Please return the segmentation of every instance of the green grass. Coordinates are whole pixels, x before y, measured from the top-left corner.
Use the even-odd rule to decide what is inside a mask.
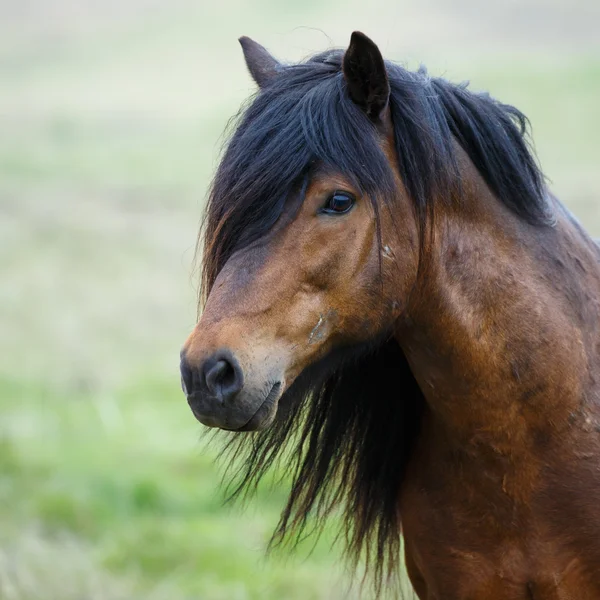
[[[114,398],[87,393],[64,395],[60,391],[3,380],[1,386],[3,420],[0,430],[0,506],[11,508],[0,520],[2,547],[21,549],[22,570],[38,556],[28,556],[26,542],[36,539],[36,548],[56,548],[47,558],[60,564],[62,548],[76,543],[91,565],[117,586],[126,586],[129,592],[144,597],[149,593],[168,598],[341,598],[346,596],[334,588],[336,567],[327,542],[318,545],[307,559],[308,544],[299,550],[300,558],[277,556],[256,560],[264,552],[284,498],[283,490],[262,486],[258,493],[259,510],[241,511],[240,507],[223,507],[223,498],[218,490],[220,478],[214,466],[215,449],[198,440],[200,432],[172,383],[150,382],[117,392]],[[56,585],[56,581],[39,581],[39,585]]]
[[[178,351],[195,320],[195,279],[191,267],[196,233],[206,187],[216,162],[224,125],[252,89],[235,38],[248,33],[292,60],[330,44],[314,26],[332,34],[335,44],[345,44],[354,26],[373,34],[391,58],[428,61],[431,71],[464,80],[520,107],[532,120],[538,154],[553,186],[590,231],[599,235],[598,170],[600,163],[600,56],[581,40],[560,40],[535,23],[517,51],[498,32],[489,49],[477,36],[484,14],[480,5],[449,11],[434,2],[428,9],[418,1],[347,11],[342,2],[287,5],[265,0],[250,7],[186,2],[89,2],[75,14],[65,3],[34,0],[29,11],[0,2],[0,295],[0,600],[129,600],[342,599],[360,595],[347,589],[355,574],[343,572],[338,548],[330,548],[335,522],[310,554],[312,539],[301,545],[296,554],[264,554],[286,494],[286,485],[262,485],[247,508],[223,504],[219,470],[214,463],[219,444],[207,444],[206,433],[193,418],[178,387]],[[452,32],[459,23],[473,35],[462,38]],[[545,22],[564,13],[544,9]]]

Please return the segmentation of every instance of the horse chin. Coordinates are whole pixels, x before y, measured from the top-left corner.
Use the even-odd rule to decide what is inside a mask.
[[[270,426],[275,419],[277,412],[277,405],[267,411],[263,411],[263,406],[250,420],[250,421],[240,428],[232,431],[241,432],[247,432],[263,430]]]

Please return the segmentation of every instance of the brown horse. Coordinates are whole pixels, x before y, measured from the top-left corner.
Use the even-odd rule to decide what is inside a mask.
[[[420,599],[559,600],[600,598],[600,334],[600,250],[573,217],[548,191],[527,143],[525,118],[518,110],[455,84],[385,62],[373,41],[355,32],[346,52],[328,51],[296,65],[282,65],[251,39],[241,38],[247,65],[260,90],[233,133],[213,183],[203,230],[204,311],[182,350],[182,381],[189,405],[202,424],[234,431],[229,448],[246,459],[237,491],[251,487],[279,457],[292,475],[292,489],[274,539],[298,535],[309,521],[321,525],[338,506],[350,558],[365,557],[369,571],[380,582],[398,566],[401,534],[409,576]]]

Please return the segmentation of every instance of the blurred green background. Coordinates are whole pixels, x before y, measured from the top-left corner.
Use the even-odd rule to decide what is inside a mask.
[[[295,60],[332,45],[345,46],[353,29],[361,29],[378,43],[386,56],[414,67],[423,61],[433,73],[464,80],[520,107],[532,120],[538,154],[554,189],[594,235],[600,232],[600,5],[594,0],[446,1],[441,0],[316,2],[149,0],[0,0],[0,511],[0,598],[13,600],[220,599],[325,599],[358,597],[326,536],[311,555],[309,542],[292,557],[280,553],[265,559],[265,546],[287,490],[263,486],[246,511],[222,504],[218,468],[212,463],[218,446],[204,444],[205,432],[194,420],[179,389],[178,351],[195,320],[196,279],[192,263],[197,227],[209,178],[215,166],[225,123],[253,89],[236,38],[250,34],[284,60]]]

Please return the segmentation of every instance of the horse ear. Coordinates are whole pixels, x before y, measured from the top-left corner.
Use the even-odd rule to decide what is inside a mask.
[[[374,42],[360,31],[354,31],[351,37],[350,44],[343,58],[343,72],[350,97],[366,114],[373,122],[378,123],[385,120],[387,112],[390,94],[390,88],[384,61],[380,51]]]
[[[242,35],[239,39],[244,55],[247,67],[252,77],[259,87],[263,87],[269,83],[277,73],[281,65],[264,47],[248,37]]]

